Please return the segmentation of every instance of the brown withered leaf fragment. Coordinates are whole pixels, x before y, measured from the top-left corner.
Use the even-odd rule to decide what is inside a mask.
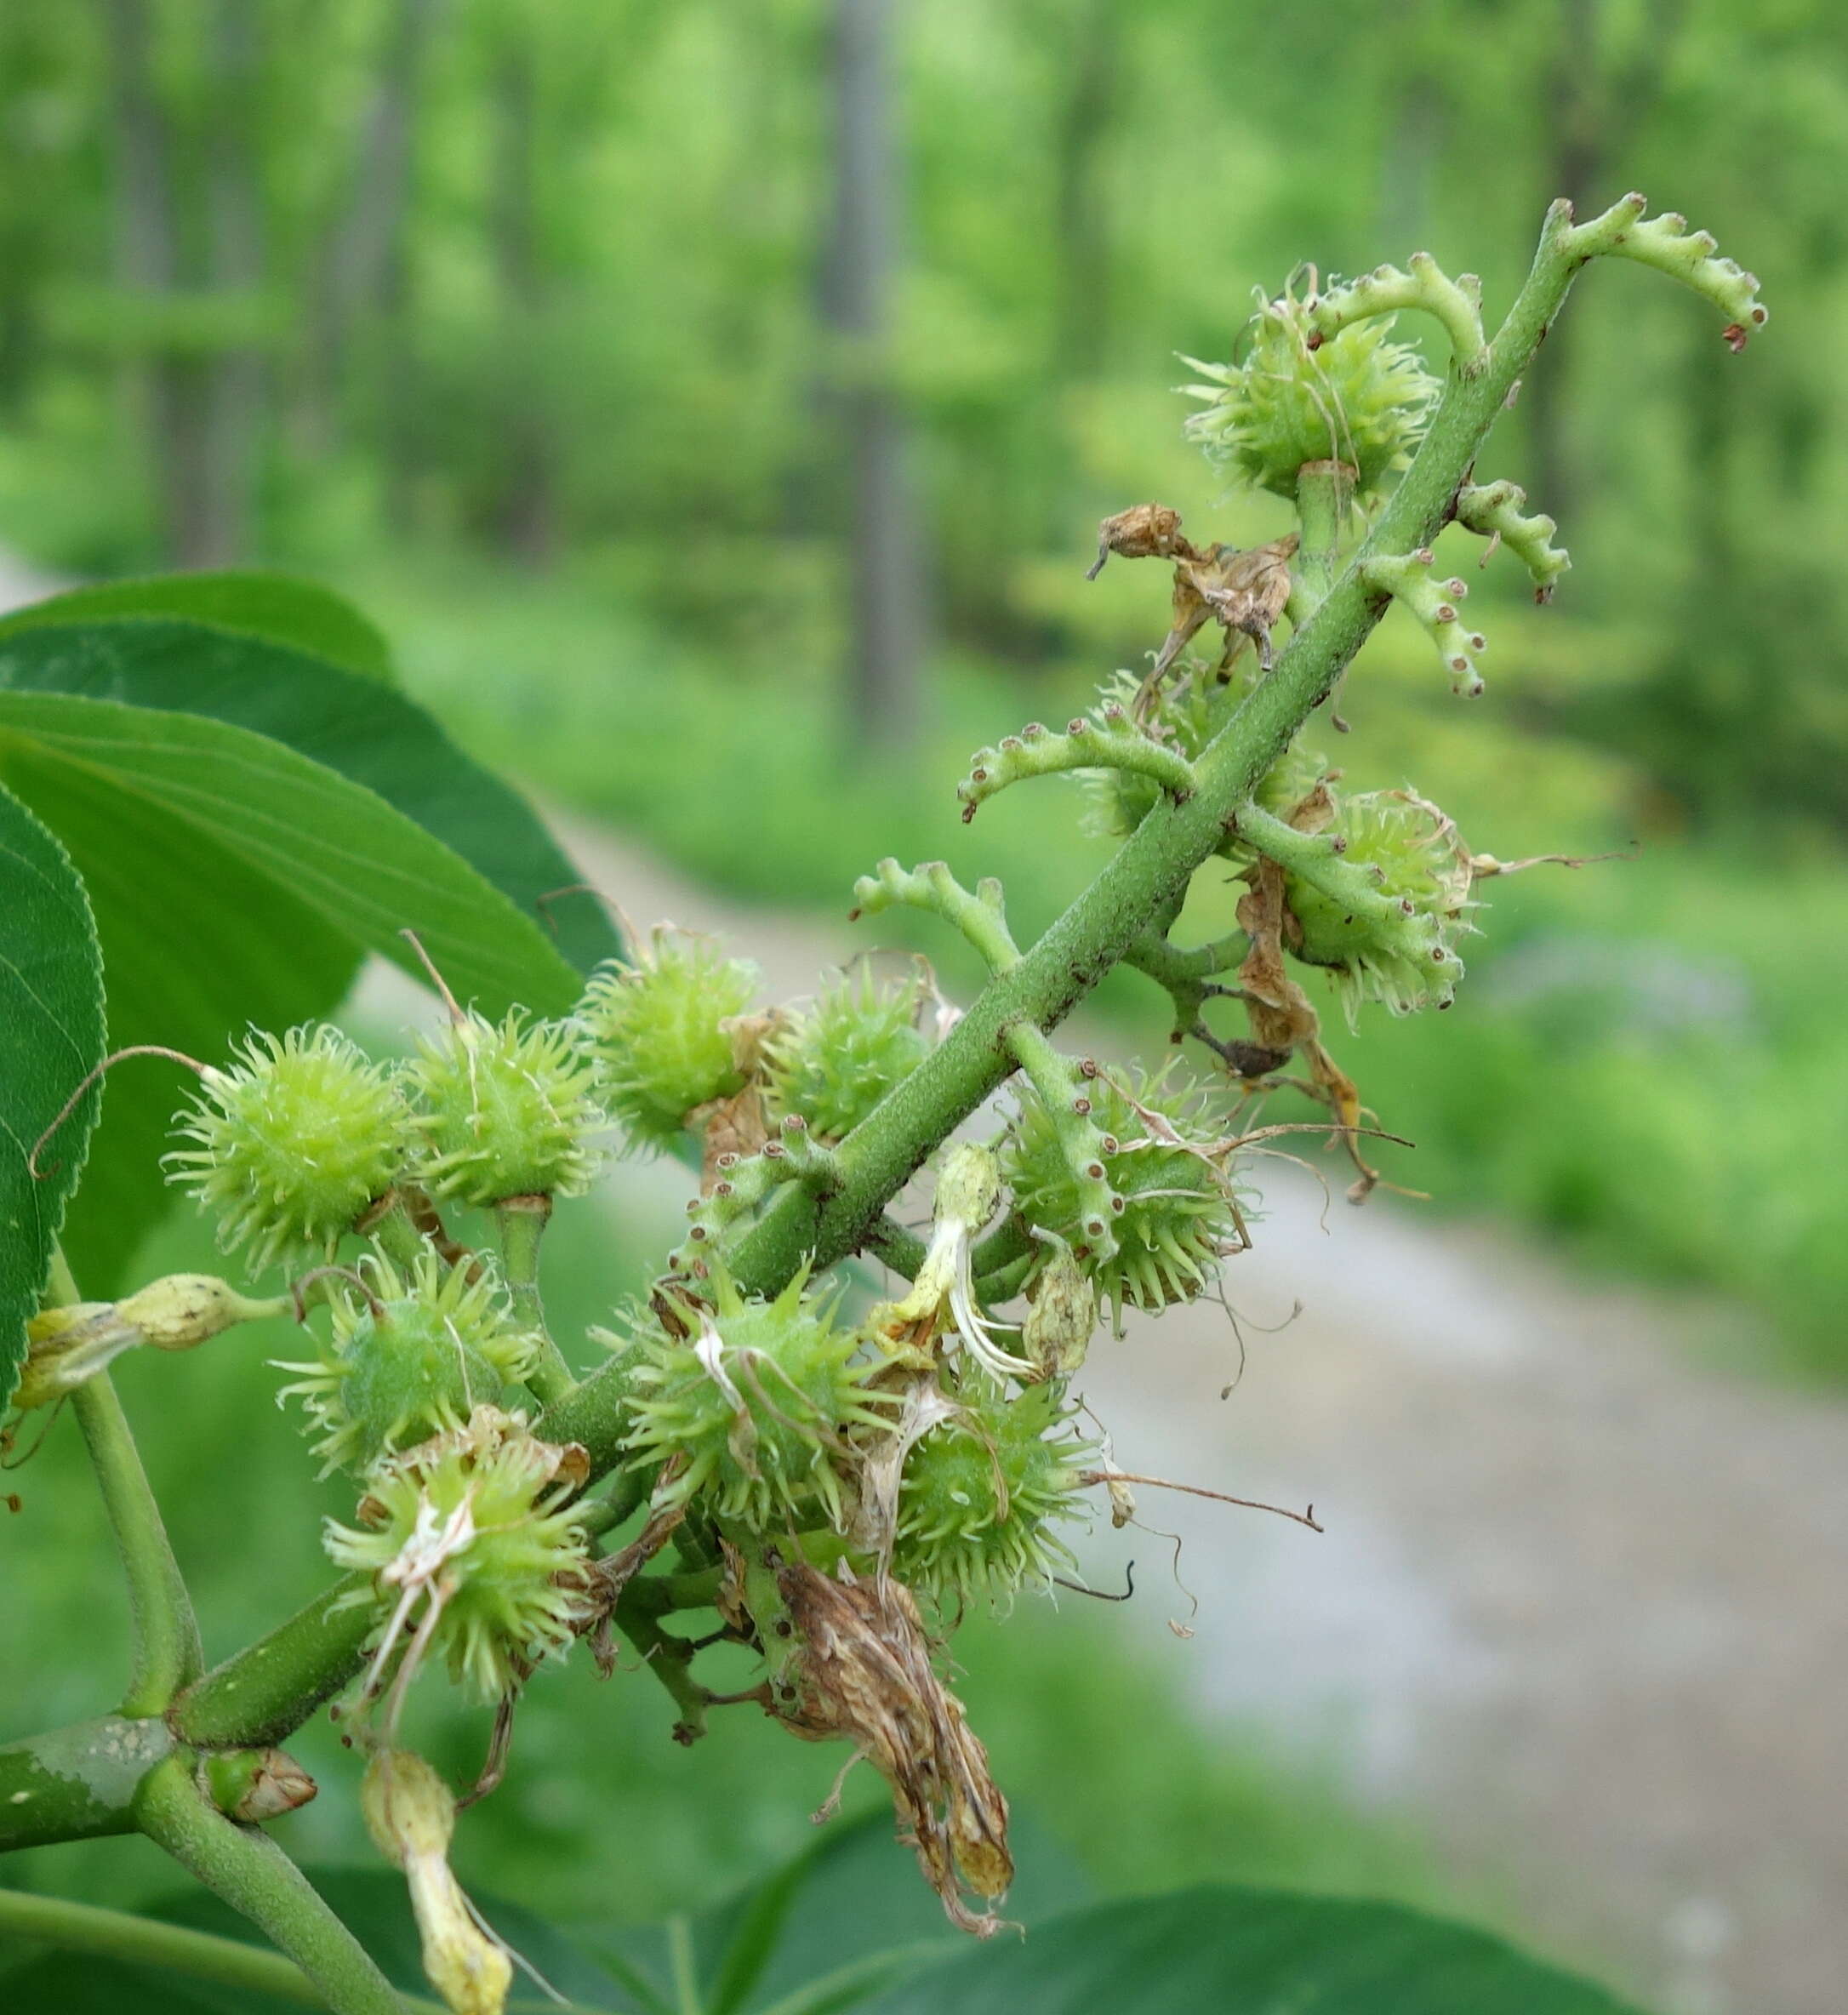
[[[766,1047],[784,1019],[779,1011],[768,1013],[730,1017],[719,1025],[730,1039],[734,1066],[747,1080],[737,1094],[709,1101],[686,1115],[687,1125],[703,1131],[702,1196],[710,1196],[717,1179],[719,1157],[730,1153],[746,1159],[760,1152],[772,1135],[760,1075]]]
[[[1288,603],[1292,585],[1289,562],[1299,548],[1299,535],[1293,533],[1267,545],[1230,555],[1216,568],[1217,579],[1206,579],[1204,569],[1196,570],[1195,586],[1228,633],[1228,647],[1221,667],[1229,665],[1241,647],[1238,640],[1247,637],[1256,642],[1262,669],[1267,673],[1273,666],[1270,630]]]
[[[1218,669],[1225,674],[1247,637],[1258,640],[1261,665],[1268,672],[1272,663],[1269,630],[1287,603],[1292,585],[1288,562],[1298,549],[1299,535],[1294,534],[1246,551],[1220,544],[1181,556],[1175,569],[1170,629],[1131,707],[1132,718],[1142,719],[1171,665],[1209,619],[1216,617],[1226,629],[1228,640]]]
[[[990,1774],[985,1749],[967,1725],[963,1708],[937,1677],[916,1606],[906,1588],[889,1577],[835,1578],[801,1561],[777,1569],[777,1585],[800,1641],[790,1668],[796,1699],[779,1715],[793,1732],[808,1739],[847,1738],[878,1768],[892,1790],[901,1841],[910,1846],[953,1924],[983,1938],[1004,1927],[992,1911],[973,1912],[964,1900],[965,1889],[992,1903],[1003,1897],[1014,1873],[1007,1841],[1007,1804]]]
[[[592,1604],[579,1630],[590,1637],[593,1657],[602,1676],[607,1679],[615,1670],[617,1655],[613,1631],[613,1613],[625,1590],[644,1566],[659,1553],[686,1516],[687,1506],[683,1502],[653,1508],[639,1535],[623,1548],[592,1565]]]
[[[1096,579],[1111,554],[1126,558],[1190,555],[1194,549],[1180,532],[1181,514],[1170,507],[1153,502],[1133,506],[1100,522],[1097,559],[1087,571],[1086,579]]]

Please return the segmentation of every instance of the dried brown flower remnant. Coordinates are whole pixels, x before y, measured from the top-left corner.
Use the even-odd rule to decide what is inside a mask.
[[[1195,550],[1180,533],[1181,516],[1173,508],[1154,503],[1135,505],[1100,522],[1097,559],[1087,571],[1087,579],[1096,579],[1111,553],[1126,558],[1191,557]]]
[[[1268,672],[1272,664],[1270,630],[1287,603],[1292,585],[1288,562],[1299,548],[1299,534],[1294,534],[1245,551],[1219,544],[1182,556],[1175,569],[1171,626],[1131,711],[1139,719],[1179,654],[1211,618],[1217,618],[1228,633],[1219,669],[1225,671],[1249,636],[1257,641],[1262,668]]]
[[[779,1685],[773,1685],[773,1711],[795,1732],[808,1739],[847,1738],[876,1766],[892,1789],[902,1840],[911,1846],[952,1923],[979,1938],[991,1936],[1003,1923],[991,1910],[977,1914],[963,1900],[965,1889],[992,1904],[1004,1896],[1014,1873],[1007,1842],[1007,1804],[990,1774],[985,1749],[967,1724],[962,1706],[936,1676],[916,1606],[907,1589],[890,1577],[835,1578],[800,1561],[776,1570],[776,1588],[796,1635]]]

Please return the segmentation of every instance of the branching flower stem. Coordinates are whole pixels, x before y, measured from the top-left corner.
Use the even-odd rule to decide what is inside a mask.
[[[128,1579],[134,1628],[134,1661],[130,1681],[120,1709],[125,1718],[159,1714],[202,1668],[201,1644],[192,1606],[120,1401],[106,1373],[99,1373],[77,1388],[71,1399],[91,1458]],[[61,1253],[54,1253],[46,1305],[74,1306],[82,1298]]]
[[[177,1754],[155,1767],[145,1778],[135,1807],[139,1826],[211,1890],[259,1927],[312,1982],[324,2003],[338,2015],[402,2015],[402,2000],[339,1919],[280,1848],[257,1829],[236,1825],[208,1804],[197,1788],[187,1760]]]
[[[956,1026],[836,1150],[830,1186],[785,1185],[752,1224],[738,1225],[727,1259],[735,1281],[747,1293],[774,1295],[807,1260],[819,1272],[864,1247],[893,1243],[885,1209],[926,1157],[1018,1066],[1011,1030],[1052,1030],[1117,963],[1160,962],[1151,949],[1178,914],[1190,877],[1235,830],[1258,785],[1312,711],[1327,700],[1389,599],[1366,575],[1368,561],[1427,548],[1450,519],[1480,449],[1587,260],[1614,251],[1670,269],[1730,310],[1743,300],[1748,278],[1708,260],[1706,246],[1657,233],[1630,237],[1639,210],[1630,199],[1576,229],[1566,203],[1550,209],[1528,278],[1474,374],[1452,373],[1412,465],[1321,600],[1300,593],[1291,611],[1302,618],[1275,666],[1196,761],[1193,795],[1157,804],[1097,879],[1026,952],[1018,954],[986,886],[974,896],[928,870],[907,878],[893,864],[859,888],[938,910],[973,938],[995,976]],[[197,1683],[174,1709],[174,1725],[193,1740],[209,1730],[226,1744],[281,1739],[356,1669],[361,1622],[329,1615],[330,1594]],[[581,1442],[597,1476],[619,1465],[630,1425],[625,1373],[614,1360],[545,1409],[538,1429],[550,1441]],[[1303,501],[1311,516],[1323,506],[1315,495]]]

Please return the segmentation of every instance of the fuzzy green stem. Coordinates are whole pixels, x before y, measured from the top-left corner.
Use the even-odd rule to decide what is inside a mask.
[[[106,1373],[99,1373],[73,1390],[71,1401],[94,1466],[128,1579],[135,1644],[131,1679],[119,1711],[130,1718],[161,1712],[202,1667],[202,1653],[191,1603],[120,1401]],[[54,1251],[45,1302],[48,1306],[74,1306],[82,1298],[61,1253]]]
[[[368,1577],[356,1573],[337,1582],[273,1631],[200,1678],[174,1703],[168,1718],[180,1738],[207,1748],[254,1746],[283,1740],[354,1676],[362,1663],[364,1644],[376,1618],[369,1602],[340,1607],[343,1597],[368,1586]]]
[[[282,1851],[261,1832],[234,1824],[204,1801],[184,1755],[174,1755],[146,1775],[136,1801],[140,1828],[217,1895],[256,1926],[308,1977],[334,2015],[403,2015],[401,1998],[339,1919]]]
[[[1300,528],[1300,542],[1295,571],[1296,597],[1292,598],[1293,620],[1303,620],[1324,600],[1334,582],[1343,536],[1357,478],[1352,467],[1338,460],[1319,460],[1303,465],[1298,473],[1296,500]]]
[[[172,1753],[174,1739],[158,1717],[132,1719],[113,1715],[40,1733],[0,1748],[0,1852],[49,1843],[133,1832],[136,1827],[133,1807],[136,1790],[146,1772]]]
[[[243,1942],[68,1899],[0,1888],[0,1937],[206,1980],[242,1994],[262,1994],[318,2008],[327,2006],[320,1989],[289,1959]]]
[[[1075,771],[1111,769],[1146,776],[1171,795],[1184,797],[1193,790],[1193,768],[1178,751],[1155,740],[1132,722],[1125,707],[1113,703],[1104,709],[1101,722],[1081,716],[1071,720],[1064,734],[1052,734],[1037,722],[993,747],[984,747],[972,756],[970,772],[956,789],[965,824],[971,820],[982,803],[1013,783],[1026,778]]]
[[[505,1198],[495,1206],[494,1213],[509,1299],[516,1325],[539,1339],[539,1356],[524,1381],[542,1405],[550,1405],[565,1396],[577,1382],[546,1324],[539,1285],[539,1256],[542,1237],[551,1216],[552,1201],[549,1196],[532,1195]]]
[[[943,861],[926,862],[911,871],[903,870],[895,859],[882,859],[875,875],[860,877],[856,884],[854,918],[900,905],[934,912],[959,929],[997,976],[1018,964],[1020,955],[1006,922],[1001,885],[991,878],[984,879],[973,893],[962,888]]]

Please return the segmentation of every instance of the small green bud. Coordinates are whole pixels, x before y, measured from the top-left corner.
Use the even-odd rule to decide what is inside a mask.
[[[240,1824],[260,1824],[305,1806],[317,1796],[318,1789],[313,1778],[292,1757],[277,1747],[208,1753],[201,1766],[208,1795],[218,1809]]]
[[[599,1161],[590,1139],[609,1123],[596,1099],[596,1066],[572,1029],[557,1022],[530,1024],[516,1009],[498,1026],[473,1013],[419,1040],[419,1054],[406,1070],[420,1144],[415,1167],[419,1183],[433,1195],[484,1207],[516,1195],[578,1196],[590,1185]]]
[[[22,1413],[48,1403],[80,1386],[127,1350],[145,1344],[169,1351],[188,1350],[239,1322],[289,1313],[292,1305],[288,1298],[250,1300],[214,1276],[176,1275],[157,1281],[117,1303],[86,1303],[46,1310],[28,1321],[28,1354],[14,1403]]]
[[[197,1103],[176,1122],[176,1133],[197,1144],[169,1152],[170,1179],[191,1190],[202,1208],[219,1219],[220,1247],[230,1252],[248,1246],[252,1270],[304,1259],[325,1259],[370,1202],[392,1187],[413,1143],[409,1110],[387,1074],[339,1030],[322,1025],[293,1029],[280,1038],[257,1031],[245,1042],[231,1070],[206,1071]]]
[[[277,1396],[302,1397],[325,1475],[340,1467],[363,1472],[386,1453],[462,1425],[476,1406],[498,1401],[504,1387],[523,1378],[533,1361],[535,1339],[515,1327],[494,1276],[478,1261],[449,1267],[433,1252],[425,1252],[406,1275],[378,1253],[359,1263],[363,1293],[334,1299],[332,1339],[315,1360],[277,1366],[304,1375]]]
[[[577,1016],[593,1042],[602,1068],[603,1093],[613,1114],[636,1144],[656,1149],[670,1147],[684,1130],[689,1113],[716,1099],[733,1097],[744,1087],[746,1073],[739,1065],[729,1024],[748,1010],[758,988],[758,972],[745,962],[724,960],[696,939],[676,944],[664,929],[656,930],[650,952],[634,965],[608,964],[593,977]]]
[[[143,1340],[157,1349],[186,1350],[239,1323],[287,1314],[292,1306],[287,1297],[257,1299],[248,1299],[220,1277],[183,1273],[162,1278],[124,1299],[117,1306],[123,1319],[140,1328]]]

